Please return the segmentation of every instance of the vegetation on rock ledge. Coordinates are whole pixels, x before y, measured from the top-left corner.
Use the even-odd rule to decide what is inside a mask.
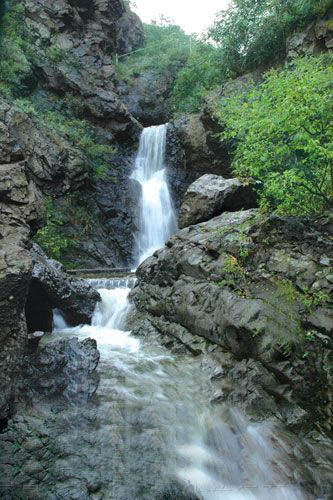
[[[294,61],[293,69],[273,70],[267,74],[264,82],[258,88],[250,84],[245,91],[221,100],[217,114],[220,121],[226,128],[221,138],[236,140],[235,152],[233,166],[236,175],[252,177],[261,181],[263,186],[260,192],[262,209],[275,209],[279,213],[301,214],[317,212],[333,206],[333,133],[332,120],[333,58],[330,54],[317,57],[302,58]]]

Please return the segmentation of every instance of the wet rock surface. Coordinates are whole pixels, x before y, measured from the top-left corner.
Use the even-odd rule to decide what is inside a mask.
[[[36,354],[26,360],[25,372],[28,383],[23,389],[25,393],[25,401],[0,437],[0,489],[2,498],[19,500],[28,497],[39,499],[52,498],[116,498],[122,500],[145,498],[150,500],[172,498],[183,500],[197,500],[197,496],[191,487],[172,474],[167,460],[170,435],[174,436],[176,431],[168,417],[170,411],[174,414],[175,409],[162,399],[160,404],[156,404],[160,390],[153,381],[162,362],[169,374],[162,382],[164,389],[169,387],[169,376],[173,374],[175,368],[169,355],[158,350],[155,355],[134,357],[121,350],[115,352],[112,361],[105,358],[105,350],[96,371],[99,356],[95,340],[87,339],[80,343],[76,338],[57,340],[58,334],[53,334]],[[123,383],[127,362],[136,375],[127,372],[128,384]],[[148,387],[143,390],[140,374],[146,374]],[[179,405],[177,392],[168,390],[176,397],[175,404]]]
[[[40,402],[50,405],[51,411],[58,411],[67,406],[82,405],[87,404],[97,390],[99,378],[96,370],[100,357],[96,341],[90,338],[80,342],[75,338],[56,340],[56,333],[51,338],[51,342],[41,346],[36,353],[24,359],[24,371],[26,379],[29,383],[25,390],[25,399],[34,405]]]
[[[26,358],[22,366],[26,381],[21,385],[22,397],[18,413],[9,423],[5,432],[0,435],[0,489],[2,498],[11,499],[36,498],[53,498],[52,485],[59,480],[58,498],[72,498],[76,486],[76,494],[80,495],[82,491],[78,481],[73,478],[72,485],[67,477],[70,467],[65,461],[72,452],[72,466],[77,468],[71,472],[74,476],[79,471],[78,464],[82,461],[75,458],[75,448],[81,439],[88,439],[88,434],[80,436],[75,435],[85,424],[87,434],[95,413],[89,409],[90,401],[97,389],[99,378],[96,372],[99,356],[95,341],[90,339],[80,342],[76,338],[56,341],[40,348],[37,353]],[[93,491],[94,479],[86,474],[86,481]]]
[[[206,221],[226,211],[235,211],[243,209],[255,208],[257,204],[254,189],[254,184],[245,183],[235,179],[225,179],[221,176],[217,176],[212,174],[206,174],[190,185],[186,192],[180,209],[179,218],[179,227],[181,228]]]
[[[212,355],[214,368],[211,376],[217,383],[216,395],[211,399],[213,404],[228,404],[239,407],[255,421],[274,418],[294,432],[308,435],[310,440],[315,436],[314,429],[320,431],[315,439],[326,441],[332,450],[332,397],[329,365],[332,361],[332,326],[331,320],[332,288],[330,281],[333,258],[332,238],[325,217],[309,226],[308,220],[263,216],[255,209],[239,212],[225,213],[206,222],[183,229],[168,241],[165,249],[157,252],[140,266],[137,273],[139,280],[131,295],[139,312],[134,319],[134,334],[155,339],[174,352],[186,352],[199,357],[208,350]],[[317,474],[328,481],[329,458],[324,469],[318,468]],[[331,491],[324,487],[326,496]]]
[[[221,366],[224,370],[232,360],[219,346],[206,343],[200,356],[195,359],[190,355],[171,356],[166,350],[154,345],[153,335],[144,349],[145,353],[129,356],[123,349],[107,355],[102,345],[102,355],[97,372],[95,368],[99,357],[95,342],[89,339],[79,343],[77,339],[53,340],[40,348],[39,352],[29,359],[26,368],[29,379],[26,401],[34,404],[23,406],[0,436],[0,490],[3,498],[17,500],[30,496],[37,499],[54,498],[116,498],[120,500],[143,498],[149,500],[162,499],[195,500],[206,497],[191,484],[200,484],[200,476],[206,468],[195,470],[198,441],[195,436],[204,423],[205,432],[201,436],[203,446],[211,447],[221,459],[220,470],[222,482],[212,486],[219,494],[255,491],[264,498],[268,485],[261,483],[268,473],[270,493],[278,500],[280,486],[292,498],[314,498],[310,492],[326,495],[330,482],[329,463],[331,459],[329,442],[315,434],[309,439],[301,441],[293,433],[283,430],[277,419],[256,427],[243,413],[219,404],[216,395],[221,383]],[[201,459],[208,462],[212,473],[219,462],[203,455]],[[301,489],[310,493],[300,497],[292,495]],[[212,399],[213,408],[207,408],[207,397]],[[270,463],[274,465],[274,476],[269,475]],[[320,475],[315,467],[320,456]],[[265,466],[258,471],[258,461]],[[263,462],[261,454],[265,454],[267,464]],[[187,476],[193,470],[197,477]]]
[[[96,304],[100,299],[98,292],[94,289],[90,287],[86,281],[71,277],[66,273],[62,265],[56,261],[48,258],[38,245],[33,244],[30,254],[32,258],[33,266],[26,307],[26,316],[29,331],[33,332],[39,330],[51,332],[52,328],[52,309],[60,309],[63,313],[67,323],[73,326],[90,323]]]

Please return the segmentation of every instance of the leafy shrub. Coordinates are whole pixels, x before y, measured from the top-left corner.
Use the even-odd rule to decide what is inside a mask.
[[[144,25],[145,31],[145,44],[143,48],[136,51],[130,55],[121,59],[121,61],[117,66],[117,71],[120,78],[129,79],[136,75],[148,70],[151,70],[159,74],[170,72],[175,75],[186,62],[190,53],[191,37],[187,35],[180,27],[171,23],[167,20],[162,19],[161,24],[153,23]]]
[[[63,262],[62,256],[65,251],[73,247],[74,243],[65,236],[62,227],[64,223],[63,221],[63,217],[60,213],[56,211],[51,198],[47,198],[45,202],[47,213],[47,224],[41,229],[37,233],[34,237],[34,241],[41,246],[41,247],[49,257]]]
[[[333,0],[233,0],[230,7],[226,10],[220,12],[214,24],[208,31],[209,38],[213,40],[221,50],[221,61],[230,77],[239,75],[259,67],[270,66],[284,57],[287,37],[295,30],[303,27],[313,19],[324,14],[333,4]]]
[[[270,67],[284,59],[286,51],[286,39],[295,30],[302,28],[318,16],[322,16],[333,4],[333,0],[233,0],[229,8],[219,13],[214,24],[208,31],[206,36],[193,42],[192,51],[184,68],[179,71],[173,90],[173,103],[175,115],[186,112],[195,112],[200,109],[205,93],[215,86],[222,85],[230,78],[236,77],[254,69]]]
[[[276,209],[280,213],[291,213],[298,214],[315,212],[333,206],[333,132],[332,123],[333,103],[332,99],[333,77],[333,55],[322,55],[318,57],[300,58],[294,61],[294,69],[273,70],[268,73],[263,84],[258,87],[250,86],[245,92],[222,99],[217,114],[220,121],[226,128],[221,138],[236,140],[235,152],[233,166],[235,173],[240,176],[250,176],[263,182],[263,187],[260,193],[262,207]]]
[[[175,83],[172,94],[173,107],[176,114],[195,112],[199,110],[206,92],[212,88],[220,84],[225,80],[224,68],[220,63],[220,58],[219,51],[211,44],[201,41],[197,41],[193,46],[192,51],[184,68],[180,70]]]
[[[32,52],[24,32],[24,7],[18,3],[3,15],[0,24],[0,91],[4,93],[7,97],[17,97],[27,95],[36,85],[36,81],[28,55]]]

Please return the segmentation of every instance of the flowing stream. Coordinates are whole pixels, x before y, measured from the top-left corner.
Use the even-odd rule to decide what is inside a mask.
[[[78,417],[76,430],[71,429],[61,438],[87,460],[87,478],[93,469],[100,486],[97,498],[120,500],[192,499],[199,498],[206,500],[293,500],[307,498],[294,483],[293,466],[286,453],[285,447],[274,434],[273,423],[252,424],[238,410],[227,408],[213,408],[210,404],[211,386],[201,360],[187,355],[172,355],[165,349],[133,337],[126,327],[127,319],[132,310],[127,297],[134,282],[120,279],[90,281],[101,293],[102,302],[97,304],[91,325],[67,329],[59,310],[54,314],[54,329],[57,333],[56,338],[75,336],[81,339],[90,337],[96,339],[102,357],[98,368],[101,377],[97,395],[99,402],[93,418],[94,424],[89,432],[90,447],[88,452],[85,439],[80,439],[80,423],[83,416]],[[176,221],[165,173],[164,158],[166,126],[148,128],[143,131],[133,177],[142,185],[141,224],[136,243],[135,259],[138,264],[163,245],[168,237],[176,230]]]

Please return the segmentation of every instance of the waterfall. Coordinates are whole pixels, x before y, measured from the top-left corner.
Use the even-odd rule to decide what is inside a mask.
[[[241,412],[227,407],[215,410],[210,404],[210,387],[200,359],[170,354],[166,349],[135,338],[128,329],[127,322],[132,310],[127,297],[134,280],[118,278],[114,280],[106,279],[90,280],[90,284],[98,289],[102,299],[96,306],[91,325],[67,329],[60,311],[54,311],[54,326],[58,338],[74,335],[81,339],[89,337],[96,339],[101,356],[98,368],[100,376],[96,407],[88,408],[89,430],[78,416],[76,432],[69,429],[64,436],[63,420],[54,418],[54,426],[60,425],[54,448],[61,447],[61,438],[66,442],[66,450],[74,450],[75,456],[84,453],[85,441],[79,442],[82,449],[77,449],[76,434],[83,435],[89,444],[87,474],[91,473],[90,462],[94,464],[95,483],[102,485],[103,496],[95,497],[122,500],[176,498],[199,498],[203,500],[300,500],[306,498],[292,479],[294,464],[289,458],[285,444],[274,444],[272,438],[276,432],[272,423],[251,424]],[[167,181],[164,161],[166,138],[166,125],[147,128],[143,132],[132,178],[140,183],[142,190],[140,205],[140,225],[136,238],[134,259],[137,266],[156,250],[163,247],[166,241],[178,228]],[[196,493],[177,493],[184,487]],[[96,498],[88,496],[83,492],[81,498]]]
[[[141,136],[139,148],[135,163],[135,168],[131,178],[140,183],[142,191],[139,207],[139,229],[135,238],[135,244],[134,257],[136,266],[140,264],[157,250],[163,247],[166,241],[177,230],[177,223],[172,201],[167,182],[165,164],[165,153],[167,125],[161,125],[159,126],[154,126],[144,129]]]

